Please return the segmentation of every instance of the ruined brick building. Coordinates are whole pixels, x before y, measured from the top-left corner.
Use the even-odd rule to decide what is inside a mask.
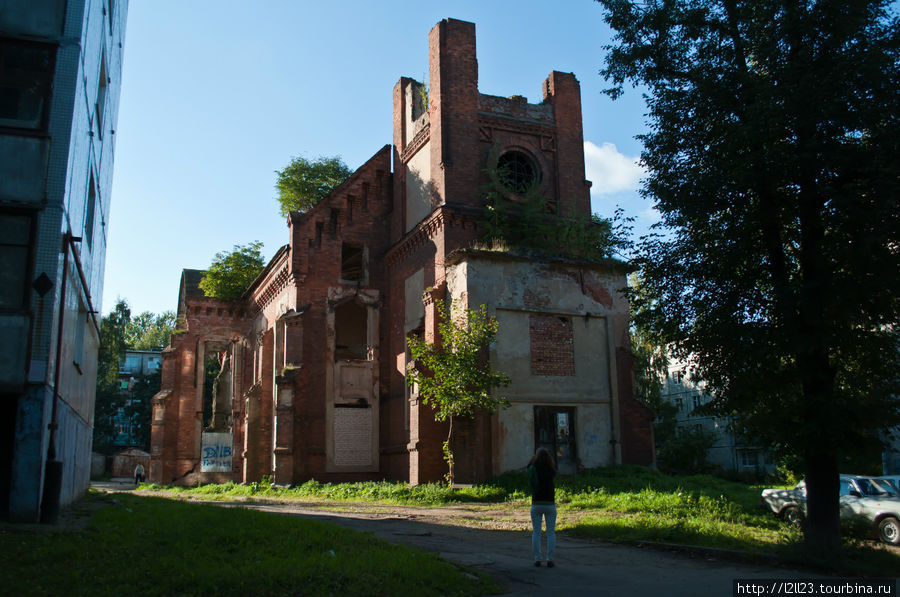
[[[625,264],[526,258],[515,254],[472,249],[484,209],[485,170],[504,160],[527,185],[539,185],[557,214],[590,214],[589,182],[585,180],[580,91],[575,75],[553,71],[543,83],[543,102],[483,95],[478,92],[474,24],[447,18],[429,32],[429,90],[426,104],[417,81],[401,77],[393,92],[393,145],[384,146],[326,199],[306,213],[291,213],[288,239],[237,305],[205,297],[197,287],[202,271],[184,270],[177,313],[184,325],[163,355],[162,389],[153,402],[150,479],[163,482],[252,481],[267,475],[284,484],[306,480],[345,481],[387,478],[415,483],[438,480],[446,470],[440,447],[448,429],[405,383],[406,337],[411,334],[433,335],[438,301],[460,300],[471,308],[485,303],[501,328],[489,355],[493,365],[514,380],[503,392],[512,406],[456,426],[457,481],[473,483],[524,465],[538,445],[548,446],[557,454],[562,470],[622,463],[652,464],[654,457],[650,411],[633,399],[627,301],[618,290],[625,286]],[[210,414],[203,415],[205,362],[212,355],[222,363]]]

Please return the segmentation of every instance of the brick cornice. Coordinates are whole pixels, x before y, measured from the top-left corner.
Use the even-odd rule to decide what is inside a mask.
[[[482,210],[468,206],[449,204],[444,204],[423,221],[405,237],[388,250],[385,256],[385,261],[388,268],[393,268],[416,249],[433,238],[446,226],[453,227],[457,226],[464,228],[468,226],[475,227]]]
[[[273,278],[269,284],[265,287],[263,291],[254,297],[253,302],[256,308],[261,311],[272,302],[277,295],[286,288],[288,282],[291,277],[288,273],[288,267],[286,263],[277,274]]]
[[[404,238],[387,251],[385,258],[388,268],[392,268],[404,259],[416,249],[434,237],[437,232],[443,229],[444,223],[444,215],[443,210],[437,210],[428,218],[422,222]]]
[[[402,151],[400,156],[401,162],[407,162],[430,140],[430,124],[426,124],[423,128],[419,130],[410,142]]]
[[[479,125],[495,129],[513,132],[542,136],[552,136],[555,132],[555,126],[551,123],[546,123],[530,120],[525,120],[512,117],[502,116],[489,113],[479,112]]]

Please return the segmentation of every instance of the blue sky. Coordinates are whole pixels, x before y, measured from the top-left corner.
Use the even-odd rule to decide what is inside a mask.
[[[175,310],[181,269],[207,267],[217,252],[260,239],[267,260],[289,239],[275,199],[275,173],[295,157],[339,156],[354,169],[392,139],[392,87],[402,75],[422,80],[427,71],[427,33],[436,22],[449,17],[476,23],[479,91],[497,96],[524,95],[532,103],[541,101],[541,83],[552,70],[574,72],[581,83],[588,180],[593,180],[592,208],[606,217],[620,204],[641,229],[654,221],[650,204],[637,195],[640,144],[634,137],[644,130],[644,106],[640,93],[631,89],[615,103],[601,92],[607,85],[599,73],[610,36],[600,4],[589,0],[494,0],[437,2],[264,0],[252,3],[223,0],[134,0],[130,3],[125,43],[123,80],[116,136],[116,155],[102,311],[110,312],[119,296],[128,300],[133,312]]]

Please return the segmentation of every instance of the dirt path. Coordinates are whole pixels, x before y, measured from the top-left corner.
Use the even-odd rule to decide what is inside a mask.
[[[530,557],[530,522],[526,507],[514,512],[482,505],[461,505],[433,508],[326,502],[267,502],[233,501],[213,503],[227,507],[245,507],[278,514],[317,519],[372,533],[383,539],[438,553],[445,559],[488,574],[511,595],[610,595],[723,596],[732,595],[732,580],[751,578],[810,578],[818,575],[784,568],[768,563],[746,563],[731,560],[710,552],[666,550],[583,540],[557,535],[556,568],[534,567]],[[96,488],[108,491],[128,490],[134,486],[106,487],[97,483]]]

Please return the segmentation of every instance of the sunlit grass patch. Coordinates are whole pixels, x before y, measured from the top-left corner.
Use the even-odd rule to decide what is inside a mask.
[[[0,533],[0,584],[9,595],[241,595],[382,595],[386,594],[477,595],[497,590],[489,580],[462,571],[433,554],[385,542],[370,535],[326,523],[288,516],[280,516],[239,508],[230,508],[121,494],[94,514],[87,528],[81,532]]]
[[[617,512],[596,512],[580,518],[577,524],[565,528],[574,535],[614,541],[646,541],[700,546],[756,552],[767,551],[776,546],[788,544],[799,539],[799,532],[789,527],[770,529],[749,526],[743,523],[719,520],[712,516],[672,516],[666,513],[634,511],[624,515]]]

